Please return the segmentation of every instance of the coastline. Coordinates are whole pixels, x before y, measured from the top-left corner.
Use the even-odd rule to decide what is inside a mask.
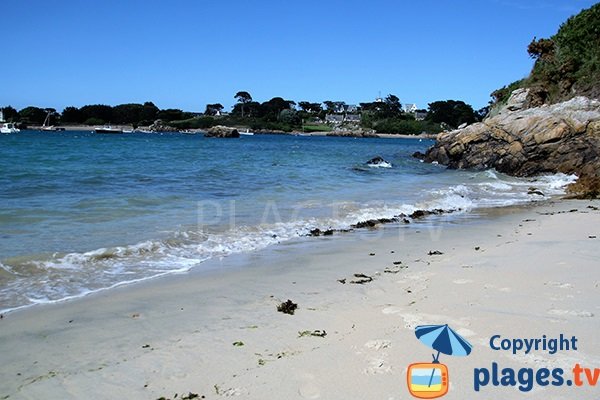
[[[385,138],[412,139],[420,139],[435,140],[438,134],[426,134],[414,135],[402,134],[378,133],[372,137]],[[278,134],[295,136],[317,137],[334,136],[336,135],[327,135],[333,132],[303,132],[295,131],[291,132],[275,131],[266,131],[264,132],[257,132],[256,135],[269,134]],[[76,131],[93,132],[95,127],[94,126],[80,125],[72,126],[57,126],[60,128],[64,128],[64,131],[71,132]],[[181,133],[190,134],[196,134],[203,133],[207,130],[201,129],[191,129]],[[119,125],[114,125],[114,127],[129,130],[133,130],[133,126]],[[26,130],[38,131],[43,132],[39,126],[31,126]],[[54,134],[61,131],[49,131],[44,133]],[[161,132],[152,132],[156,134]],[[242,129],[245,130],[246,126]]]
[[[0,396],[21,397],[79,398],[94,393],[94,398],[155,398],[191,392],[211,398],[239,394],[243,398],[406,398],[405,371],[411,362],[429,361],[429,350],[414,338],[414,325],[447,322],[473,344],[476,350],[466,360],[444,356],[453,376],[449,397],[471,398],[473,368],[490,364],[492,359],[514,367],[548,365],[568,367],[573,360],[592,366],[599,365],[600,340],[595,333],[598,310],[598,276],[595,263],[600,212],[600,201],[561,201],[527,206],[479,210],[476,217],[449,221],[433,218],[409,226],[390,226],[327,237],[298,239],[255,252],[215,259],[209,272],[191,272],[100,292],[81,299],[16,311],[0,319],[0,349],[6,362],[0,377]],[[577,335],[584,346],[575,354],[512,356],[509,352],[495,353],[486,346],[486,338],[498,333],[508,337],[537,337],[562,333]],[[522,394],[514,388],[486,387],[485,398],[520,398]],[[294,316],[277,313],[275,305],[289,298],[300,305]],[[536,387],[539,395],[571,397],[573,389]],[[356,272],[375,278],[364,285],[337,282],[339,278],[350,281]],[[298,331],[326,330],[327,337],[299,337]],[[579,399],[592,394],[591,388],[576,388]],[[429,251],[441,251],[441,255],[429,255]]]

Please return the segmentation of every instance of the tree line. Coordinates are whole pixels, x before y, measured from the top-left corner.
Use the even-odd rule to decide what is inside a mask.
[[[18,111],[10,106],[2,108],[5,120],[19,123],[24,126],[33,125],[42,125],[48,117],[48,125],[96,125],[111,124],[139,126],[149,126],[157,120],[181,129],[199,128],[203,129],[217,124],[249,127],[255,129],[292,131],[305,128],[309,130],[319,124],[323,124],[329,114],[343,115],[356,114],[360,115],[360,127],[381,132],[417,134],[424,131],[429,132],[439,131],[444,127],[456,127],[464,123],[471,123],[480,120],[485,116],[486,110],[474,111],[471,106],[461,101],[453,100],[430,102],[427,110],[419,110],[426,118],[417,120],[414,114],[405,112],[398,96],[391,94],[384,98],[371,102],[364,102],[355,107],[351,107],[344,102],[327,100],[321,103],[305,101],[297,102],[278,97],[262,102],[256,102],[248,91],[238,91],[234,97],[237,101],[229,113],[224,112],[224,106],[219,103],[207,104],[203,113],[188,112],[178,109],[159,109],[153,102],[122,104],[115,106],[97,104],[78,107],[68,106],[61,113],[52,108],[26,107]]]

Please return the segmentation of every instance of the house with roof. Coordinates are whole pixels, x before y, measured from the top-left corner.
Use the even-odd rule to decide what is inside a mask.
[[[424,120],[428,114],[426,110],[417,110],[414,112],[414,116],[415,120],[420,121]]]
[[[344,122],[344,115],[338,114],[327,114],[325,118],[325,122],[327,123],[336,124],[340,124]]]
[[[404,112],[409,113],[415,113],[418,109],[417,105],[413,103],[409,103],[404,105]]]
[[[354,104],[347,104],[349,105],[345,105],[345,112],[347,113],[356,114],[358,111],[358,106]]]
[[[349,113],[345,115],[344,123],[345,122],[356,123],[360,123],[361,121],[361,115],[357,113]]]

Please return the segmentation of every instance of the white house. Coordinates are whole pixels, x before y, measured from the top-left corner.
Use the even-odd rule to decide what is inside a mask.
[[[327,114],[325,119],[326,123],[337,124],[341,124],[343,121],[344,123],[344,117],[343,115],[335,114]]]
[[[358,106],[354,104],[349,104],[345,106],[345,111],[348,113],[357,113],[358,111]]]
[[[404,105],[404,111],[407,113],[415,113],[418,109],[417,105],[413,103],[409,103]]]
[[[4,110],[0,109],[0,122],[4,122],[4,118],[3,111]]]

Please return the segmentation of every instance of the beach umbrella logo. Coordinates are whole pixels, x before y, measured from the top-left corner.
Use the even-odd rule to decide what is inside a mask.
[[[415,335],[420,341],[437,352],[437,354],[432,354],[433,362],[418,363],[414,363],[409,366],[407,372],[407,383],[409,391],[413,397],[428,399],[442,397],[448,392],[449,384],[449,376],[447,366],[439,362],[439,358],[440,354],[456,356],[467,356],[471,353],[472,345],[466,340],[445,324],[446,325],[424,325],[415,327]]]

